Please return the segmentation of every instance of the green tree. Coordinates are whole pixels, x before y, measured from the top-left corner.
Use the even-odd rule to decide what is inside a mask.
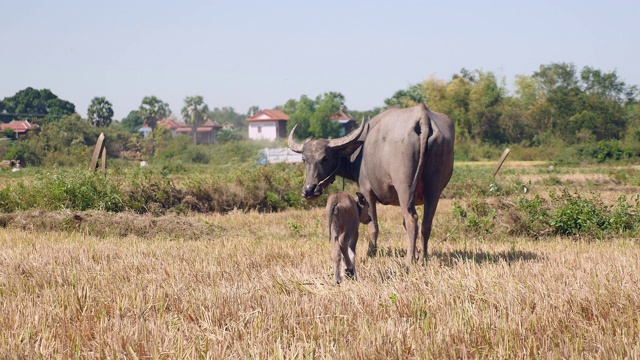
[[[312,134],[309,129],[310,125],[310,118],[315,111],[316,105],[314,101],[305,95],[302,95],[298,101],[291,99],[280,109],[289,115],[289,120],[287,123],[287,132],[291,131],[295,125],[299,125],[296,129],[296,135],[301,138],[306,138],[312,136]]]
[[[99,127],[106,127],[111,124],[114,112],[113,113],[112,104],[104,97],[94,97],[91,102],[88,108],[88,119],[90,123],[94,126]]]
[[[618,78],[616,72],[604,73],[599,70],[584,66],[580,73],[581,87],[583,91],[581,95],[580,112],[570,118],[580,130],[589,132],[595,136],[597,140],[621,139],[627,130],[627,112],[624,107],[634,102],[634,96],[637,92],[637,86],[628,86]]]
[[[582,69],[579,76],[576,68],[573,64],[559,63],[553,63],[548,65],[541,65],[539,71],[534,73],[533,77],[546,97],[546,102],[541,119],[549,121],[545,126],[563,139],[571,143],[592,137],[599,141],[622,138],[627,128],[626,119],[625,105],[634,101],[634,94],[638,91],[636,86],[628,86],[619,78],[615,72],[607,73],[587,66]]]
[[[240,133],[229,128],[221,128],[217,133],[217,141],[222,144],[233,141],[238,141],[243,139],[243,137]]]
[[[148,96],[144,97],[140,106],[138,112],[144,123],[148,125],[152,129],[151,138],[151,149],[152,157],[155,153],[155,145],[156,129],[158,121],[171,115],[171,111],[168,104],[159,99],[155,96]]]
[[[581,82],[583,85],[583,91],[587,94],[592,94],[596,95],[603,100],[615,101],[621,104],[626,104],[634,101],[638,91],[638,86],[626,86],[625,82],[620,79],[615,71],[608,73],[604,73],[600,70],[585,66],[580,73]]]
[[[132,133],[136,133],[137,135],[139,129],[141,128],[144,123],[143,119],[140,115],[138,110],[132,110],[127,116],[120,121],[121,124],[124,129]]]
[[[349,112],[357,121],[359,125],[362,120],[363,119],[370,119],[374,117],[380,113],[384,109],[381,107],[375,107],[372,109],[363,111],[359,111],[350,109]]]
[[[249,117],[253,116],[255,114],[260,111],[260,107],[256,105],[254,105],[248,108],[246,116]]]
[[[331,92],[318,96],[315,101],[316,107],[309,120],[309,130],[314,138],[336,138],[340,136],[341,123],[331,121],[331,117],[337,112],[341,110],[346,111],[346,107],[344,105],[344,96],[339,93]]]
[[[389,98],[384,100],[386,107],[397,107],[404,108],[414,106],[418,104],[427,102],[422,84],[418,83],[410,86],[405,90],[399,90],[395,93]]]
[[[550,120],[546,97],[538,83],[532,76],[517,75],[514,84],[514,96],[508,97],[504,99],[502,110],[502,114],[500,122],[506,136],[507,142],[514,143],[533,144],[534,139],[540,139],[540,135],[548,132]]]
[[[340,136],[341,125],[337,122],[331,121],[331,117],[340,110],[347,111],[345,104],[345,98],[341,93],[333,92],[330,92],[317,96],[314,101],[304,94],[298,101],[291,99],[284,105],[277,108],[289,115],[289,120],[287,126],[288,133],[297,123],[296,136],[303,138],[309,137],[320,138],[334,138]]]
[[[572,126],[569,122],[569,118],[578,112],[581,91],[579,87],[575,66],[573,64],[561,63],[554,63],[547,65],[541,65],[538,71],[534,72],[533,77],[537,82],[543,93],[546,98],[546,110],[547,114],[544,118],[548,119],[548,124],[543,124],[550,131],[560,135],[566,139]]]
[[[500,125],[501,112],[501,104],[505,91],[498,83],[495,75],[491,72],[476,71],[476,77],[469,95],[469,117],[473,125],[472,129],[474,138],[478,141],[497,144],[505,141],[504,133]]]
[[[142,118],[143,122],[149,126],[153,131],[156,129],[158,121],[166,118],[171,115],[171,111],[168,104],[159,99],[155,96],[147,96],[143,98],[143,99],[138,111],[139,116]]]
[[[5,122],[17,119],[38,119],[37,122],[43,124],[53,121],[57,121],[60,117],[75,113],[75,105],[68,101],[60,99],[48,89],[39,90],[29,87],[19,91],[13,97],[7,97],[2,101],[5,113],[0,114],[1,120]]]
[[[7,128],[0,132],[0,139],[8,138],[9,139],[16,139],[16,136],[15,131],[9,128]]]
[[[290,116],[294,113],[295,113],[298,102],[294,99],[290,99],[283,105],[277,106],[274,108],[282,111],[286,114]],[[305,95],[302,96],[306,97]]]
[[[197,127],[205,122],[208,118],[208,114],[209,110],[207,104],[203,102],[203,97],[198,95],[199,96],[190,96],[186,97],[184,101],[185,105],[182,109],[181,113],[185,121],[185,123],[191,125],[192,129],[193,138],[194,144],[197,144]]]
[[[228,124],[232,126],[236,131],[243,132],[247,131],[246,115],[237,113],[233,107],[225,107],[219,108],[217,107],[212,110],[214,111],[209,111],[208,117],[209,119],[222,125]]]

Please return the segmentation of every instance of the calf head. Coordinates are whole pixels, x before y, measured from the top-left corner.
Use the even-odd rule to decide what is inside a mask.
[[[314,200],[321,196],[325,187],[335,180],[335,176],[341,164],[341,158],[348,157],[364,142],[359,139],[365,127],[365,122],[363,118],[362,123],[358,129],[343,137],[336,139],[321,139],[313,140],[309,138],[302,143],[297,143],[294,139],[294,134],[297,124],[291,131],[288,140],[289,148],[295,152],[302,154],[303,161],[305,164],[305,180],[302,190],[302,195],[305,200]]]
[[[362,193],[358,192],[356,192],[357,200],[357,204],[359,216],[359,221],[363,224],[368,224],[372,220],[369,214],[369,204],[368,202]]]

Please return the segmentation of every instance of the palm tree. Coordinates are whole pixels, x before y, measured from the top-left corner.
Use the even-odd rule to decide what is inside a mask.
[[[155,96],[147,96],[144,97],[140,106],[138,112],[144,123],[151,128],[152,132],[151,136],[152,156],[155,154],[155,131],[158,121],[171,115],[171,111],[168,104],[159,99]]]
[[[92,100],[88,108],[88,119],[93,126],[100,127],[104,127],[109,126],[112,120],[114,113],[112,108],[112,104],[103,97],[96,97],[92,99]]]
[[[171,111],[168,104],[159,99],[155,96],[147,96],[143,98],[143,99],[138,111],[140,116],[146,125],[147,124],[152,130],[155,130],[158,121],[167,117],[171,115]]]
[[[194,144],[197,144],[197,127],[205,122],[208,118],[208,114],[209,110],[207,105],[203,101],[203,96],[190,96],[185,98],[185,105],[182,109],[181,113],[186,123],[191,125],[192,129]]]

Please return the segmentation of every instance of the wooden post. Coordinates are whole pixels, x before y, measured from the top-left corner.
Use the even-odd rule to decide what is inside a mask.
[[[492,176],[496,177],[495,176],[500,169],[502,165],[506,159],[510,151],[509,147],[508,149],[507,147],[504,152],[502,154],[492,173]]]
[[[95,149],[94,150],[89,169],[92,171],[96,171],[98,159],[102,152],[102,169],[103,173],[106,172],[106,151],[104,148],[104,139],[105,137],[103,133],[101,133],[98,138]]]

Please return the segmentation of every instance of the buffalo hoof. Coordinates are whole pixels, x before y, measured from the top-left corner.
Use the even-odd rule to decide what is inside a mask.
[[[350,279],[354,279],[355,275],[355,271],[356,270],[347,268],[346,270],[345,268],[345,276]]]
[[[372,247],[368,248],[367,255],[369,257],[376,257],[377,255],[377,248],[370,248]]]

